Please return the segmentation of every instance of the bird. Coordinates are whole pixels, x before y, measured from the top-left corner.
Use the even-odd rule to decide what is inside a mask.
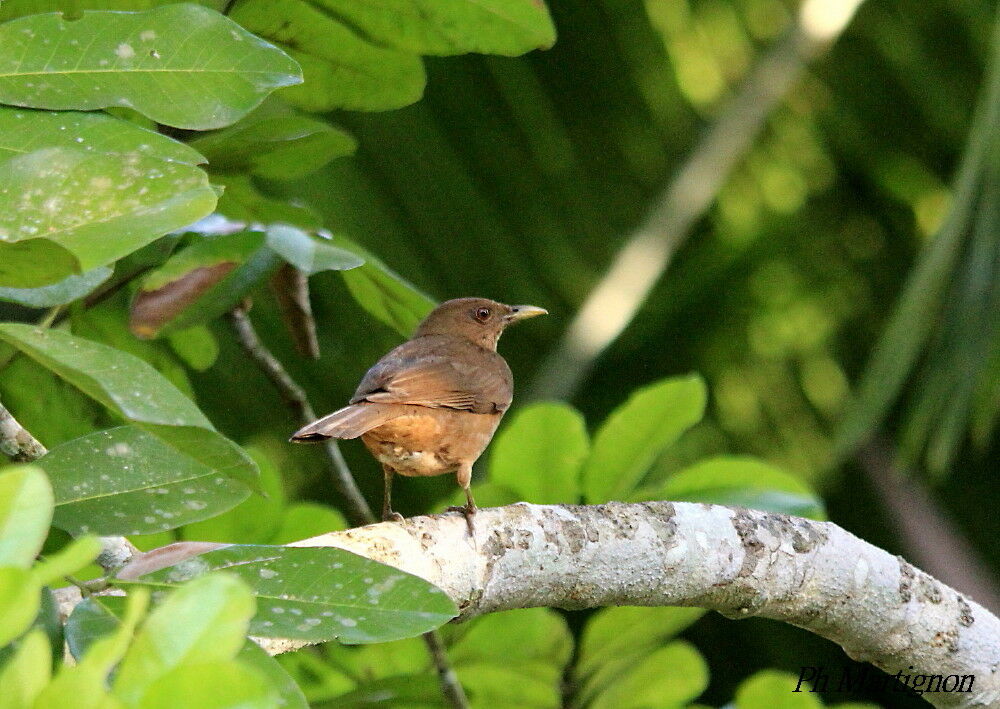
[[[454,473],[466,496],[466,506],[448,509],[463,511],[471,535],[476,505],[470,488],[473,464],[486,449],[513,397],[513,377],[508,364],[497,351],[497,342],[509,324],[548,313],[544,308],[528,305],[508,305],[485,298],[450,299],[437,306],[419,323],[412,337],[383,356],[364,375],[348,405],[306,425],[290,437],[292,442],[304,443],[359,438],[382,467],[384,483],[382,518],[386,521],[401,521],[403,517],[391,509],[391,489],[394,475],[417,477]]]

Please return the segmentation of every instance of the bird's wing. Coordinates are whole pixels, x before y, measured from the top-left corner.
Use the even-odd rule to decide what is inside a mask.
[[[433,346],[435,342],[419,344],[419,340],[405,343],[388,354],[368,371],[350,403],[365,401],[376,403],[400,403],[470,411],[476,413],[493,413],[505,411],[510,404],[512,387],[510,371],[502,357],[492,352],[460,346],[448,347]]]

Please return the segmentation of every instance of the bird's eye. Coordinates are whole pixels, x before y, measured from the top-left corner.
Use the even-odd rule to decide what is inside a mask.
[[[484,308],[478,308],[475,312],[475,318],[481,322],[485,322],[490,316],[491,312],[489,308],[482,307]]]

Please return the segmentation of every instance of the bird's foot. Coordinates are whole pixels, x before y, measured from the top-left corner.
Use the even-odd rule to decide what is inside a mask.
[[[393,511],[389,510],[383,512],[382,519],[386,522],[404,522],[404,517],[400,513]]]
[[[463,514],[466,520],[467,525],[470,537],[474,537],[474,516],[477,510],[477,507],[459,506],[450,506],[444,511],[449,512],[459,512]]]

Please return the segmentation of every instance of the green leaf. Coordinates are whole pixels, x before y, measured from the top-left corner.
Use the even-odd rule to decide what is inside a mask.
[[[31,308],[46,308],[70,303],[90,293],[101,284],[110,278],[113,272],[112,268],[102,266],[91,270],[79,275],[71,275],[51,285],[34,288],[6,288],[0,287],[0,300],[12,302]]]
[[[124,426],[88,435],[57,446],[41,462],[50,475],[55,492],[56,510],[53,525],[74,534],[128,535],[158,532],[207,518],[229,509],[248,497],[249,491],[240,472],[235,475],[233,466],[253,465],[241,454],[206,465],[205,454],[207,445],[194,441],[180,443],[170,437],[162,438],[153,434],[165,432],[161,428],[142,430],[133,426]],[[230,446],[234,446],[217,433],[192,427],[187,432],[200,437],[220,439]],[[189,453],[200,449],[200,461]]]
[[[0,648],[19,636],[31,626],[39,611],[40,606],[41,586],[28,569],[11,566],[0,566]]]
[[[206,326],[192,326],[194,327],[176,331],[168,335],[168,341],[171,348],[188,366],[197,371],[204,371],[210,369],[217,359],[219,352],[218,342],[212,332]]]
[[[634,499],[688,501],[740,506],[825,520],[825,509],[822,501],[806,483],[772,465],[750,458],[723,456],[699,462],[670,476],[660,488],[638,494]]]
[[[635,391],[624,404],[615,409],[597,432],[589,459],[585,463],[582,476],[585,500],[589,503],[597,503],[626,498],[658,456],[678,439],[683,432],[702,419],[707,397],[705,384],[698,375],[667,379]]]
[[[341,512],[328,506],[312,502],[297,502],[285,508],[280,524],[277,530],[268,541],[273,544],[285,544],[310,538],[327,532],[347,529],[349,525]]]
[[[538,504],[577,503],[580,496],[579,470],[589,450],[589,440],[584,420],[581,414],[566,403],[535,403],[520,410],[512,421],[501,433],[493,445],[489,468],[491,480],[514,491],[521,499]]]
[[[96,559],[102,550],[101,542],[95,537],[88,536],[75,539],[55,554],[47,555],[45,559],[33,567],[32,572],[40,584],[48,586],[58,582],[65,582],[63,577],[76,573]]]
[[[114,693],[128,703],[132,703],[149,694],[155,682],[179,666],[231,660],[243,646],[249,621],[254,613],[254,600],[248,588],[230,574],[213,574],[192,581],[168,596],[150,615],[136,636],[121,664],[114,685]]]
[[[334,235],[333,242],[336,246],[352,252],[364,259],[364,265],[342,273],[347,288],[358,304],[379,321],[393,328],[405,337],[410,337],[419,323],[437,304],[371,254],[343,236]]]
[[[250,117],[231,127],[192,141],[191,145],[209,158],[211,171],[242,173],[250,173],[267,179],[291,179],[310,174],[336,158],[352,154],[356,148],[356,140],[349,134],[323,121],[296,115],[276,115],[262,118]]]
[[[708,684],[708,667],[700,653],[691,644],[681,641],[676,641],[655,651],[627,669],[599,694],[594,699],[589,705],[593,709],[636,709],[652,706],[667,708],[684,706],[704,691]]]
[[[310,275],[327,270],[345,270],[357,268],[364,264],[364,260],[352,252],[332,245],[329,241],[318,236],[313,236],[298,228],[282,224],[275,224],[267,227],[266,234],[266,245],[292,265]]]
[[[175,565],[124,583],[135,583],[161,587],[176,586],[191,578],[216,569],[224,569],[237,575],[250,586],[258,600],[258,612],[251,624],[251,633],[258,636],[292,638],[320,642],[337,638],[346,643],[382,642],[417,635],[438,626],[458,614],[454,604],[440,589],[417,577],[340,549],[233,545],[207,552]]]
[[[554,669],[557,676],[561,676],[562,669],[569,660],[573,650],[573,639],[564,617],[553,610],[542,608],[534,608],[495,613],[477,618],[458,640],[449,647],[449,657],[456,666],[477,663],[492,663],[501,665],[511,662],[524,662],[548,665]]]
[[[440,683],[437,678],[428,673],[415,675],[411,674],[387,677],[360,683],[354,690],[325,701],[312,703],[313,709],[361,709],[371,707],[421,709],[444,706],[442,702]]]
[[[43,630],[37,629],[27,634],[21,641],[14,654],[0,671],[0,686],[3,690],[0,694],[0,709],[26,709],[32,706],[35,699],[50,679],[52,659],[48,638]]]
[[[255,231],[242,231],[231,234],[198,236],[190,245],[178,251],[162,266],[144,278],[132,304],[129,325],[135,335],[145,338],[155,337],[210,322],[230,309],[253,287],[264,280],[281,262],[265,245],[265,235]]]
[[[598,672],[607,673],[606,668],[611,668],[613,674],[636,661],[681,632],[698,620],[705,613],[704,609],[680,607],[614,607],[599,610],[588,620],[580,641],[579,655],[575,671],[578,678],[583,679]]]
[[[250,178],[242,175],[222,175],[215,178],[215,182],[222,184],[226,188],[217,205],[217,212],[232,220],[261,226],[273,223],[281,223],[290,224],[308,230],[316,230],[322,227],[322,221],[316,212],[309,207],[273,199],[262,194],[254,185]]]
[[[812,686],[806,685],[798,692],[794,691],[799,679],[792,674],[771,670],[764,670],[743,681],[737,689],[734,704],[737,709],[810,709],[820,709],[823,705],[819,698],[808,690]]]
[[[244,0],[233,7],[231,17],[247,29],[286,48],[288,52],[301,66],[305,81],[303,85],[285,89],[281,95],[285,100],[311,112],[320,112],[340,108],[355,110],[388,110],[409,105],[421,98],[425,82],[424,69],[420,58],[411,53],[398,51],[366,40],[329,14],[303,0]]]
[[[315,4],[326,9],[335,17],[342,18],[365,35],[379,43],[420,54],[449,55],[476,53],[516,56],[535,49],[551,47],[555,40],[555,28],[544,3],[533,0],[389,0],[378,3],[360,3],[349,0],[315,0]]]
[[[66,643],[72,656],[78,661],[82,659],[90,647],[99,640],[117,632],[121,626],[126,612],[127,598],[123,596],[95,595],[84,599],[74,607],[66,621],[65,630]]]
[[[549,667],[514,661],[516,662],[487,662],[462,665],[456,671],[472,702],[473,707],[515,707],[529,709],[559,709],[562,705],[558,673],[548,673]]]
[[[252,669],[267,681],[268,686],[278,694],[272,706],[281,707],[285,709],[309,709],[309,705],[302,691],[295,681],[275,658],[270,655],[254,642],[248,640],[237,656],[237,660],[244,666]]]
[[[34,151],[0,163],[0,257],[0,263],[14,258],[25,272],[0,281],[0,285],[21,288],[49,285],[71,275],[109,264],[170,232],[197,221],[214,210],[217,198],[204,171],[187,164],[166,161],[133,153],[122,155],[95,153],[76,148],[53,147]],[[23,260],[33,257],[52,260],[34,265]],[[12,273],[6,269],[0,276]]]
[[[278,49],[253,35],[225,16],[196,4],[177,4],[134,13],[91,11],[70,22],[59,14],[32,15],[0,25],[0,101],[16,105],[50,109],[95,109],[120,105],[136,109],[158,123],[198,130],[217,128],[233,123],[260,103],[273,89],[301,82],[301,73],[295,62]]]
[[[119,350],[56,330],[41,330],[33,326],[20,324],[1,324],[0,339],[12,345],[117,414],[129,421],[174,426],[193,426],[211,429],[211,425],[195,405],[146,362]]]
[[[25,241],[8,241],[10,235],[4,227],[0,226],[0,287],[7,287],[17,289],[29,289],[58,283],[69,275],[81,271],[80,263],[74,254],[52,241],[37,238]],[[4,164],[0,164],[0,176],[6,172]],[[0,190],[0,204],[5,196]]]
[[[23,154],[50,147],[76,148],[88,152],[126,156],[142,156],[194,166],[206,162],[206,158],[193,148],[157,132],[102,113],[88,113],[73,111],[40,111],[0,106],[0,161]]]
[[[32,565],[46,538],[53,513],[53,493],[51,485],[42,470],[32,465],[10,466],[0,473],[0,566],[13,566],[26,569]]]
[[[136,705],[140,709],[174,709],[187,706],[202,709],[273,709],[280,704],[277,690],[269,686],[259,673],[234,661],[220,662],[184,664],[174,668],[151,683]]]

